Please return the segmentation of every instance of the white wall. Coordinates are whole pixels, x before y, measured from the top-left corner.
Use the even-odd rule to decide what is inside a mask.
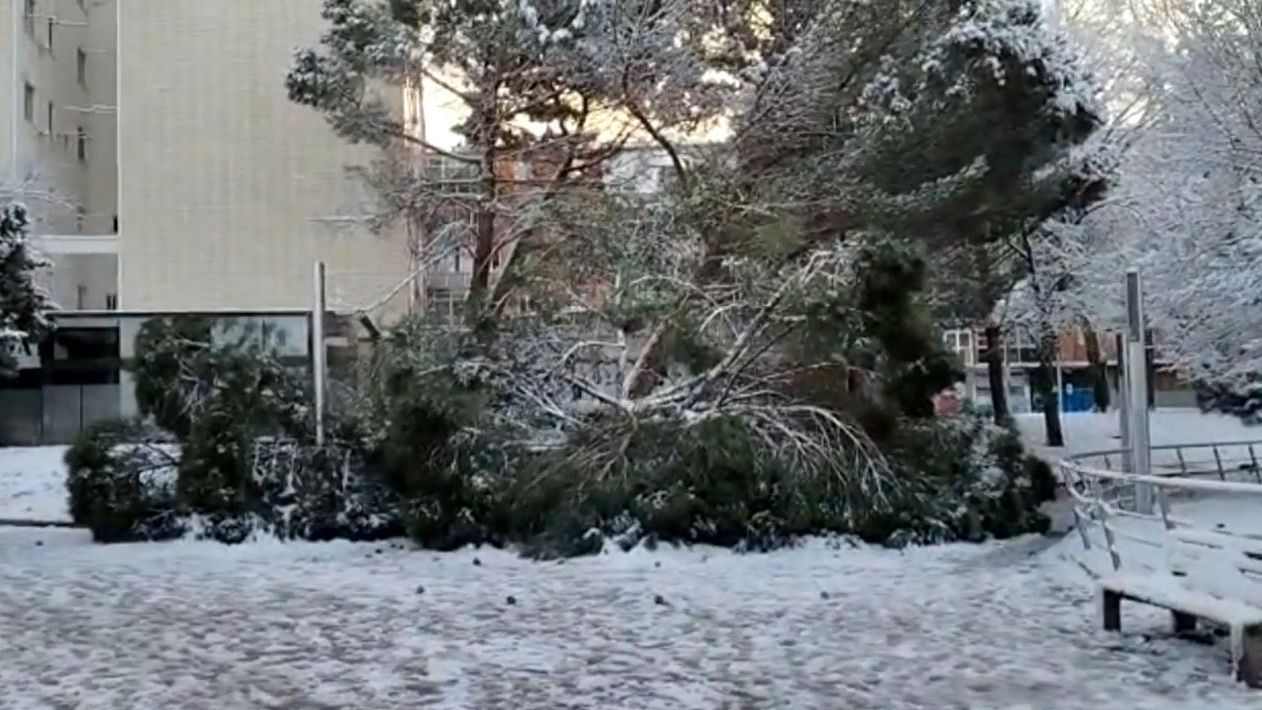
[[[123,0],[119,7],[119,99],[121,308],[132,310],[276,309],[311,305],[313,263],[325,260],[341,304],[366,304],[401,281],[409,273],[406,244],[401,229],[382,236],[347,218],[365,214],[366,188],[346,173],[347,165],[367,162],[373,153],[337,138],[319,113],[288,101],[284,84],[296,48],[315,45],[322,31],[321,0]]]

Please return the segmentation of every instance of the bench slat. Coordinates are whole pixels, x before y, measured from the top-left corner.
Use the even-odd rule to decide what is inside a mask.
[[[1158,581],[1148,577],[1122,574],[1103,576],[1099,581],[1100,587],[1134,600],[1168,609],[1189,613],[1201,618],[1210,619],[1230,626],[1245,627],[1262,625],[1262,608],[1233,600],[1218,598],[1202,592],[1198,592],[1182,587],[1173,577]]]

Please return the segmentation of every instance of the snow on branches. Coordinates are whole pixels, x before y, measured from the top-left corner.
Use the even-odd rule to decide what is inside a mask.
[[[25,208],[19,205],[0,210],[0,376],[14,374],[17,350],[38,342],[48,330],[47,312],[53,308],[45,289],[38,283],[38,273],[51,267],[51,263],[37,252],[27,237],[28,218]]]
[[[1127,268],[1139,267],[1145,281],[1147,318],[1158,334],[1162,358],[1199,385],[1221,392],[1253,389],[1262,365],[1262,303],[1256,295],[1262,285],[1262,211],[1262,113],[1262,79],[1255,61],[1262,56],[1262,15],[1249,0],[1226,0],[1214,3],[1134,3],[1128,30],[1110,34],[1105,54],[1139,68],[1125,81],[1116,82],[1111,110],[1121,116],[1107,131],[1117,150],[1117,178],[1107,199],[1066,227],[1078,257],[1066,270],[1074,279],[1067,295],[1074,308],[1114,328],[1122,323],[1122,278]]]

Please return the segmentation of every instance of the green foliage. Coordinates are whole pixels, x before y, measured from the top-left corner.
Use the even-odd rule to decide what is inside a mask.
[[[37,272],[52,266],[49,261],[38,256],[29,242],[27,234],[28,217],[25,209],[19,205],[0,210],[0,377],[16,375],[15,349],[28,347],[39,342],[48,331],[49,326],[45,314],[54,308],[46,292],[36,282]]]
[[[850,413],[877,443],[886,444],[904,417],[923,419],[933,416],[933,396],[964,377],[953,354],[943,347],[939,331],[922,296],[926,275],[925,261],[915,246],[882,234],[865,235],[855,251],[855,281],[849,288],[830,292],[822,289],[793,307],[806,322],[793,339],[793,357],[804,364],[817,363],[812,372],[797,378],[793,393],[827,408]]]
[[[800,535],[848,530],[852,501],[833,482],[796,473],[784,462],[761,454],[742,421],[721,417],[696,426],[685,426],[680,422],[645,423],[630,430],[622,420],[593,420],[589,429],[567,447],[530,458],[493,493],[492,526],[500,526],[501,538],[526,543],[528,553],[540,556],[587,554],[599,551],[607,538],[628,546],[638,541],[720,545],[748,550],[767,550],[786,545]],[[613,440],[623,452],[623,460],[611,466],[594,467],[592,450],[606,446]]]
[[[189,316],[173,318],[154,318],[147,321],[138,332],[134,346],[135,358],[129,365],[135,373],[135,393],[138,409],[143,416],[151,418],[159,426],[181,437],[187,437],[192,426],[195,403],[206,384],[205,372],[212,335],[211,320]]]
[[[1047,463],[1025,454],[1018,433],[993,425],[980,415],[968,414],[957,418],[907,422],[900,429],[890,456],[903,476],[915,483],[897,506],[896,514],[871,516],[857,532],[866,540],[888,544],[931,543],[955,540],[981,542],[989,537],[1004,538],[1046,531],[1049,521],[1037,508],[1054,497],[1056,482]]]
[[[289,457],[278,456],[275,465],[261,465],[256,473],[264,502],[263,515],[277,535],[286,538],[310,540],[346,539],[356,541],[370,541],[400,536],[404,533],[400,497],[390,489],[382,471],[365,461],[356,448],[333,444],[322,447],[307,447],[279,441],[280,451],[288,451]]]
[[[100,424],[83,431],[65,457],[68,473],[67,482],[72,520],[88,527],[97,542],[115,542],[172,537],[182,532],[174,516],[176,504],[173,488],[175,458],[170,447],[147,425],[135,420],[122,420]]]
[[[237,416],[233,400],[235,396],[230,395],[210,401],[200,414],[186,440],[180,465],[177,489],[180,500],[196,512],[206,514],[240,515],[251,512],[260,496],[252,471],[250,457],[254,441],[250,431]]]
[[[193,513],[234,517],[258,511],[261,493],[253,475],[251,454],[258,436],[285,435],[303,438],[310,427],[305,384],[298,374],[285,367],[268,343],[267,330],[247,325],[233,338],[230,334],[237,324],[232,320],[213,322],[201,317],[154,318],[143,326],[136,340],[136,357],[132,365],[136,378],[137,397],[141,412],[175,434],[183,445],[177,489],[180,501]]]

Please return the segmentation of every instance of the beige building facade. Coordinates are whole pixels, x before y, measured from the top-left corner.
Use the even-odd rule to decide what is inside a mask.
[[[34,217],[33,233],[55,264],[49,287],[62,310],[195,311],[277,310],[312,306],[314,262],[327,262],[329,306],[347,312],[377,301],[407,277],[411,267],[403,228],[374,233],[366,224],[374,205],[366,187],[347,168],[372,162],[372,149],[352,146],[335,135],[318,112],[289,102],[283,82],[297,49],[316,45],[322,32],[321,0],[0,0],[0,100],[0,199],[24,201]],[[416,108],[400,96],[386,98],[402,112]]]
[[[26,203],[34,220],[33,230],[58,267],[47,284],[58,306],[68,309],[102,309],[114,307],[117,301],[116,186],[114,0],[0,0],[0,77],[7,88],[0,95],[0,191],[5,199]]]
[[[368,164],[373,156],[369,149],[353,146],[336,136],[318,112],[289,102],[284,83],[296,49],[316,45],[322,31],[321,0],[120,0],[118,16],[119,82],[118,144],[121,156],[119,192],[121,278],[120,307],[131,310],[269,309],[302,307],[311,305],[313,264],[319,259],[328,263],[330,303],[349,311],[379,298],[409,274],[408,247],[400,229],[376,234],[364,225],[372,197],[347,167]]]

